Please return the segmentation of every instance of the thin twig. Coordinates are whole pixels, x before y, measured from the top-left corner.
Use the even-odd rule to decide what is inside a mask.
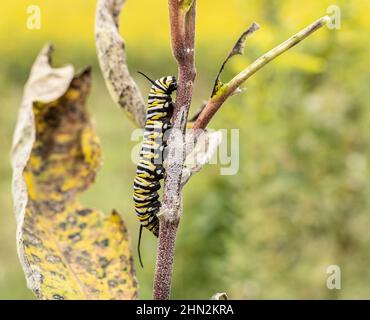
[[[176,236],[179,223],[179,221],[173,222],[164,220],[162,215],[159,217],[160,223],[160,231],[158,243],[156,268],[153,292],[153,300],[167,300],[170,298],[172,273],[175,251]]]
[[[325,25],[331,20],[328,16],[324,16],[308,26],[287,40],[260,57],[226,84],[210,99],[193,126],[193,131],[201,129],[205,129],[212,118],[221,106],[239,87],[243,83],[259,70],[280,55],[296,45],[310,35]]]
[[[178,84],[173,121],[173,129],[168,142],[168,152],[162,204],[161,213],[159,216],[160,226],[160,230],[155,273],[153,288],[153,299],[158,300],[166,300],[170,298],[171,281],[175,249],[175,241],[179,223],[182,212],[181,197],[181,186],[182,172],[185,159],[184,135],[193,92],[193,87],[196,74],[194,62],[194,46],[195,30],[196,0],[168,0],[171,32],[171,42],[173,54],[178,64]],[[179,153],[179,149],[184,151]]]

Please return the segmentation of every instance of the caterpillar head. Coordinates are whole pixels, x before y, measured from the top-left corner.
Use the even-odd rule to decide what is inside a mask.
[[[173,76],[167,76],[161,79],[163,79],[163,82],[167,88],[166,93],[169,94],[170,94],[177,89],[177,81],[175,77]]]
[[[148,77],[148,76],[143,73],[139,71],[138,73],[142,75],[148,80],[152,83],[152,88],[151,90],[155,93],[163,93],[169,95],[171,95],[173,91],[177,90],[177,82],[175,77],[173,76],[166,76],[161,78],[154,81]]]

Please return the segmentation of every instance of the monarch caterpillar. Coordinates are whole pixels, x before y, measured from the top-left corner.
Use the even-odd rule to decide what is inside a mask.
[[[140,159],[138,164],[134,181],[134,191],[133,198],[135,205],[135,210],[141,224],[140,229],[138,249],[141,266],[140,247],[140,243],[142,228],[145,227],[157,237],[159,234],[159,221],[157,215],[161,206],[159,199],[160,180],[164,178],[164,173],[163,160],[165,156],[166,140],[166,133],[171,127],[171,121],[174,105],[172,101],[171,94],[178,88],[175,76],[166,76],[154,81],[148,78],[144,73],[138,72],[149,80],[152,84],[148,98],[148,103],[143,143],[140,154]]]

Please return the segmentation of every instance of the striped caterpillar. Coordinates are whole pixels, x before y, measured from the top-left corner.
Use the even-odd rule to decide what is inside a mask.
[[[145,126],[143,143],[140,154],[140,159],[138,164],[134,181],[134,193],[133,198],[135,205],[135,211],[140,221],[139,248],[142,229],[144,226],[158,238],[159,232],[159,221],[157,215],[161,206],[158,191],[161,187],[160,182],[164,177],[164,173],[163,161],[165,156],[166,140],[166,131],[171,128],[171,121],[174,105],[172,101],[171,95],[177,88],[176,78],[172,76],[166,76],[154,81],[149,78],[144,74],[140,73],[148,79],[152,84],[148,99],[147,113]],[[141,263],[140,251],[139,249],[139,257]]]

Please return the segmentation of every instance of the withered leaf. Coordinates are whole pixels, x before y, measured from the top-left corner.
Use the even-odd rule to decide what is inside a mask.
[[[101,150],[99,141],[85,106],[85,102],[90,90],[91,77],[89,68],[74,77],[74,67],[68,66],[57,69],[51,67],[50,62],[51,48],[48,44],[41,52],[34,64],[25,89],[14,138],[12,155],[13,177],[13,195],[17,224],[17,247],[28,285],[40,299],[137,299],[137,284],[127,230],[118,213],[114,211],[106,219],[100,211],[83,207],[78,200],[78,194],[87,189],[94,179],[101,162]]]
[[[227,294],[223,292],[224,293],[218,293],[214,294],[211,298],[211,300],[228,300],[228,298]]]
[[[215,154],[219,145],[221,144],[222,140],[222,135],[221,131],[209,132],[207,130],[202,132],[196,141],[194,146],[194,135],[190,133],[186,135],[186,140],[187,153],[182,174],[182,178],[181,185],[184,186],[188,182],[191,177],[202,169],[212,158]]]
[[[119,32],[119,24],[118,22],[120,13],[125,0],[99,0],[97,5],[95,23],[95,31],[97,54],[101,69],[107,86],[113,99],[127,114],[138,126],[143,127],[145,123],[146,109],[145,103],[141,94],[135,82],[129,73],[125,48],[125,43]]]
[[[220,69],[217,75],[215,80],[214,85],[211,96],[212,97],[218,93],[222,88],[224,84],[222,82],[220,79],[221,74],[223,71],[226,65],[231,58],[236,55],[240,55],[244,54],[244,51],[246,43],[247,38],[260,28],[258,24],[257,23],[253,23],[247,30],[243,32],[229,53],[227,57],[222,64]]]
[[[239,55],[245,54],[244,53],[244,51],[247,38],[259,29],[259,25],[255,23],[253,23],[247,30],[243,32],[237,41],[233,48],[229,54],[227,60],[231,58],[232,56],[240,54]]]

